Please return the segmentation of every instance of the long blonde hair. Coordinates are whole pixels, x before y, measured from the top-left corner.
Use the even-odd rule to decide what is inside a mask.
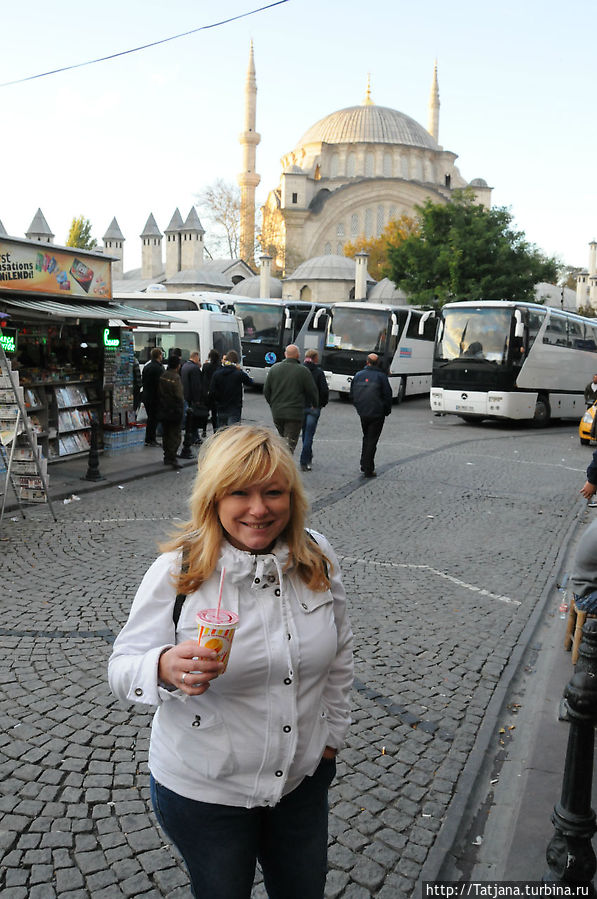
[[[186,549],[187,571],[181,571],[176,580],[177,592],[188,594],[197,589],[214,572],[224,535],[217,508],[219,501],[235,490],[266,482],[276,475],[280,476],[287,482],[290,492],[290,519],[282,535],[286,541],[290,551],[288,565],[294,564],[300,577],[311,590],[322,592],[330,588],[329,569],[331,564],[316,542],[305,530],[305,520],[308,503],[296,466],[285,444],[271,431],[262,427],[235,425],[219,431],[202,445],[198,459],[198,469],[190,500],[191,519],[180,525],[180,533],[162,547],[163,551]]]

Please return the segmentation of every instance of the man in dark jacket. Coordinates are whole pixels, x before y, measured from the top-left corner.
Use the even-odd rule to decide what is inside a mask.
[[[185,432],[182,450],[180,454],[180,458],[194,458],[190,447],[195,443],[201,443],[198,431],[203,428],[208,416],[208,410],[204,396],[204,380],[201,368],[199,355],[198,351],[193,351],[188,361],[183,364],[181,371],[181,377],[185,406]]]
[[[376,477],[375,466],[375,456],[377,444],[382,431],[386,416],[391,415],[392,393],[390,384],[387,376],[378,366],[379,359],[376,354],[372,353],[367,356],[367,366],[356,374],[351,382],[350,393],[351,399],[360,418],[363,435],[360,465],[364,477],[369,478]]]
[[[294,453],[302,425],[305,408],[316,406],[319,400],[317,389],[312,378],[306,368],[300,364],[298,346],[291,344],[286,347],[284,360],[273,365],[267,375],[264,387],[264,397],[270,406],[274,423],[279,434],[287,441],[290,451]]]
[[[302,471],[310,471],[312,467],[312,447],[313,439],[318,423],[321,409],[327,405],[329,397],[329,391],[326,379],[323,371],[319,364],[319,357],[317,349],[308,349],[305,354],[304,365],[310,373],[317,389],[319,398],[317,406],[309,406],[305,408],[302,425],[302,449],[300,457],[300,466]]]
[[[253,379],[240,368],[238,355],[235,350],[231,350],[224,356],[222,367],[215,370],[212,376],[209,393],[209,398],[215,406],[218,429],[240,422],[242,413],[243,391],[243,385],[253,386]]]
[[[142,398],[147,414],[145,441],[145,446],[158,446],[156,439],[158,395],[158,386],[160,378],[164,372],[162,348],[154,347],[150,353],[150,360],[144,367],[142,373]]]
[[[167,364],[167,369],[160,378],[158,388],[158,420],[162,422],[163,435],[162,440],[164,463],[178,469],[182,466],[176,457],[181,438],[181,423],[184,405],[182,384],[179,372],[181,361],[181,357],[174,355],[170,355]]]

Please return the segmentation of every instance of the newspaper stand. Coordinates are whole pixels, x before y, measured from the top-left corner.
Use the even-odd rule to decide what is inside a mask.
[[[57,520],[49,497],[48,480],[46,469],[47,461],[41,458],[41,449],[37,443],[37,437],[27,414],[23,391],[19,383],[18,372],[13,371],[2,345],[0,343],[0,459],[5,469],[5,482],[0,511],[0,524],[4,516],[9,484],[13,490],[21,513],[25,518],[24,505],[43,503],[47,504],[54,520]]]

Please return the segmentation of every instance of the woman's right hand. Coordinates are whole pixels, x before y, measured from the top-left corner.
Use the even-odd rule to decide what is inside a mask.
[[[214,651],[198,645],[197,641],[187,640],[163,652],[160,657],[158,667],[158,677],[161,682],[176,688],[189,695],[202,695],[209,687],[209,682],[220,674],[225,664],[217,660],[217,655]]]

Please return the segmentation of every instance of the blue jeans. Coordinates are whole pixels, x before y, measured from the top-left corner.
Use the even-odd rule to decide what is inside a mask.
[[[257,860],[261,866],[269,899],[323,899],[327,869],[328,788],[334,776],[336,767],[334,759],[322,759],[313,776],[305,778],[297,788],[285,796],[273,807],[246,808],[207,803],[185,798],[165,788],[151,777],[150,784],[152,802],[158,822],[183,857],[189,872],[194,896],[198,899],[250,899]]]
[[[318,423],[321,409],[317,408],[307,408],[304,412],[302,427],[302,448],[301,455],[299,460],[301,465],[311,464],[313,455],[312,448],[313,439]]]
[[[223,428],[235,424],[240,423],[242,410],[241,407],[233,407],[226,409],[217,409],[217,429]]]

